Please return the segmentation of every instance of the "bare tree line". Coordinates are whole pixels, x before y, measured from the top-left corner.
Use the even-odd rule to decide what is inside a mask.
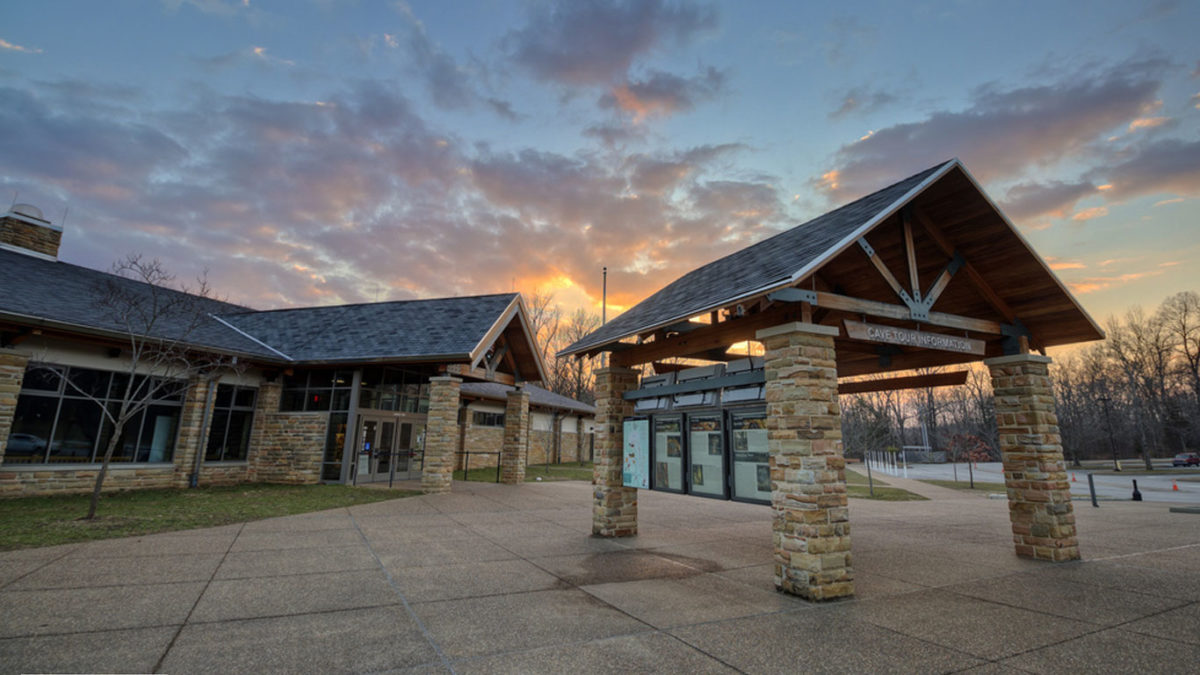
[[[553,294],[538,291],[525,296],[530,323],[547,370],[547,381],[542,384],[547,390],[587,403],[594,403],[593,359],[568,357],[559,359],[556,353],[600,327],[601,321],[600,316],[581,308],[567,314],[555,301]]]
[[[1057,414],[1066,458],[1071,462],[1101,458],[1141,459],[1148,468],[1152,459],[1200,447],[1200,294],[1190,291],[1172,295],[1150,314],[1135,305],[1120,318],[1112,317],[1106,324],[1108,339],[1059,358],[1052,366]],[[861,456],[863,451],[921,445],[923,425],[933,449],[947,451],[951,457],[973,448],[986,448],[986,455],[999,458],[993,396],[986,367],[976,363],[963,386],[841,396],[844,443],[848,456]]]

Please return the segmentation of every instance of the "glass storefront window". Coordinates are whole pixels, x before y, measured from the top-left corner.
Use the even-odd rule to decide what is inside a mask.
[[[128,375],[84,368],[35,364],[27,370],[14,414],[12,427],[4,458],[4,464],[92,463],[101,461],[113,428],[99,406],[104,405],[115,414],[119,409]],[[182,391],[187,387],[184,381],[148,381],[139,375],[135,383],[157,387],[158,397],[146,410],[130,418],[125,425],[112,457],[113,462],[169,462],[172,458],[182,406]]]
[[[724,496],[724,448],[720,415],[690,415],[688,420],[690,456],[690,493],[703,495]]]
[[[298,372],[291,376],[285,376],[279,409],[284,412],[303,411],[313,411],[348,410],[352,385],[352,373],[345,371],[312,370]]]
[[[244,461],[247,456],[257,390],[253,388],[219,383],[215,398],[205,456],[205,461]]]
[[[681,418],[677,416],[657,418],[654,421],[654,464],[653,471],[655,488],[682,492],[684,488],[683,477],[683,439]]]
[[[322,470],[322,479],[328,481],[336,481],[340,479],[341,474],[344,445],[346,436],[348,413],[331,413],[327,430],[327,434],[323,457]]]
[[[771,497],[771,484],[765,410],[750,412],[730,411],[730,437],[732,445],[733,497],[739,499],[769,501]]]

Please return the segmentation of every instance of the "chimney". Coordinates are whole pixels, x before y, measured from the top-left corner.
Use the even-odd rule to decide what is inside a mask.
[[[44,218],[40,208],[27,204],[15,204],[9,212],[0,217],[0,248],[11,250],[40,257],[56,260],[62,237],[62,226],[53,224]]]

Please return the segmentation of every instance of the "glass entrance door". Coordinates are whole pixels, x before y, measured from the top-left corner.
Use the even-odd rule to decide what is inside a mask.
[[[416,479],[420,477],[423,463],[423,449],[425,428],[423,416],[397,415],[359,415],[356,473],[355,483]]]

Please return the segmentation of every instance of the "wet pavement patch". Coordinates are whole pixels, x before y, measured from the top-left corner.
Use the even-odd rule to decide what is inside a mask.
[[[712,561],[684,556],[639,550],[598,553],[581,557],[571,569],[561,570],[557,575],[566,582],[575,586],[665,578],[684,578],[721,570],[721,566]]]

